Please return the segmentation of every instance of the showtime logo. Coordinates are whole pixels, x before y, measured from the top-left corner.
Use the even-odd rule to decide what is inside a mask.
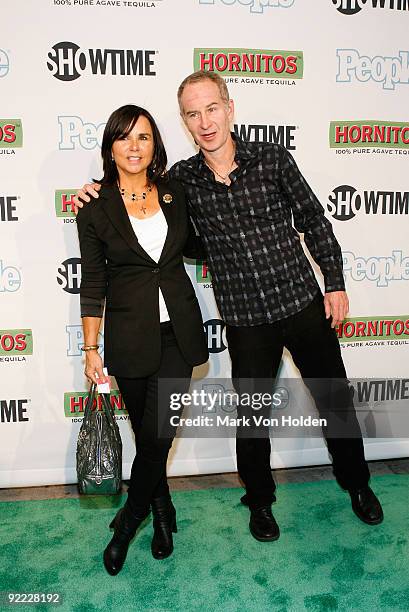
[[[303,76],[303,53],[299,51],[290,51],[224,48],[220,49],[206,48],[195,48],[194,53],[194,69],[221,73],[227,76],[234,76],[266,78],[284,79],[289,77],[300,80]]]
[[[0,221],[7,222],[18,221],[18,217],[16,213],[17,208],[15,204],[20,198],[20,196],[0,196]],[[1,292],[1,286],[0,289]]]
[[[13,329],[11,330],[0,330],[0,356],[33,355],[33,344],[32,329]]]
[[[76,194],[77,190],[73,189],[72,190],[67,189],[63,190],[55,190],[55,206],[56,216],[59,218],[64,218],[64,222],[75,222],[75,212],[74,214],[75,207],[73,199]]]
[[[353,342],[356,340],[367,342],[374,340],[384,340],[409,336],[409,315],[403,315],[399,317],[374,317],[348,318],[336,327],[336,333],[341,343]]]
[[[2,399],[0,401],[0,423],[11,423],[26,422],[30,420],[28,416],[26,416],[27,409],[27,405],[30,400],[26,399],[12,399],[8,400]]]
[[[53,76],[59,80],[66,82],[75,80],[81,76],[87,67],[91,75],[112,76],[133,76],[137,75],[152,76],[156,75],[154,68],[154,58],[156,51],[152,50],[95,49],[81,50],[79,46],[72,42],[63,41],[54,45],[48,55],[47,66]]]
[[[404,11],[409,9],[409,0],[335,0],[331,0],[336,9],[341,13],[345,15],[353,15],[358,13],[366,6],[372,6],[375,10],[375,8]]]
[[[371,282],[375,282],[378,287],[387,287],[391,281],[405,281],[409,280],[409,257],[404,257],[402,251],[392,251],[392,255],[384,257],[376,257],[374,256],[367,258],[356,256],[351,252],[343,252],[343,269],[346,275],[350,275],[351,279],[355,281],[359,281],[367,280]]]
[[[87,405],[88,393],[86,392],[68,392],[64,394],[64,411],[65,417],[73,418],[74,417],[84,417],[84,411]],[[116,417],[127,414],[126,408],[119,390],[112,390],[110,396],[110,403]],[[93,411],[103,412],[104,408],[102,402],[101,396],[97,395],[94,399],[91,409]]]
[[[399,56],[382,56],[378,55],[374,57],[365,56],[361,56],[357,50],[353,49],[337,49],[336,53],[338,60],[338,72],[336,78],[336,82],[350,82],[354,79],[360,82],[366,82],[372,80],[378,83],[382,83],[383,89],[390,90],[395,90],[396,84],[409,84],[409,51],[399,51]]]
[[[244,5],[249,7],[251,13],[262,14],[266,8],[289,8],[293,5],[295,0],[217,0],[199,0],[199,4],[206,5],[213,5],[217,4],[225,6],[232,6],[233,4],[237,4]]]
[[[78,116],[58,116],[58,122],[60,130],[59,150],[73,150],[77,148],[82,148],[88,150],[94,150],[97,146],[101,147],[103,135],[106,123],[96,124],[85,122]]]
[[[336,220],[345,221],[354,218],[358,211],[362,210],[367,214],[398,215],[409,215],[409,192],[402,192],[365,190],[360,193],[353,187],[349,185],[342,185],[335,188],[328,197],[327,208],[329,212]]]
[[[9,148],[18,148],[22,147],[23,143],[23,138],[22,123],[20,119],[0,119],[0,148],[6,149]]]
[[[369,148],[374,148],[379,147],[386,148],[405,149],[409,149],[409,124],[401,122],[387,122],[372,120],[361,120],[357,121],[334,121],[330,123],[329,134],[330,148],[358,148],[363,146]]]
[[[243,140],[249,142],[264,143],[262,142],[278,144],[284,147],[288,150],[296,150],[296,146],[293,143],[295,136],[294,132],[297,128],[296,126],[284,125],[270,125],[248,124],[234,124],[234,133]]]
[[[359,403],[368,403],[390,401],[409,400],[409,379],[373,379],[371,380],[366,380],[358,381],[355,386],[357,393],[357,399]]]
[[[208,349],[209,353],[218,353],[222,352],[227,349],[225,338],[225,324],[222,320],[218,319],[211,319],[204,322],[204,327],[207,337],[207,341]]]
[[[58,269],[57,281],[64,291],[71,294],[77,294],[80,292],[81,274],[81,258],[71,258],[62,262],[61,266]]]

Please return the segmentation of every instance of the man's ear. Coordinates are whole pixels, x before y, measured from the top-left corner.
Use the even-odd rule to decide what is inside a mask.
[[[229,99],[228,106],[228,112],[230,121],[232,121],[234,117],[234,101],[231,99]]]

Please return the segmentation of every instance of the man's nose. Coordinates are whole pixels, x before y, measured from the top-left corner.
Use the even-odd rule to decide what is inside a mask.
[[[200,117],[200,125],[201,129],[206,130],[211,124],[210,118],[208,117],[206,113],[202,113]]]

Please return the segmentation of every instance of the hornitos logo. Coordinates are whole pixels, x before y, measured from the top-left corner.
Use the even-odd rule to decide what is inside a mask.
[[[82,420],[87,402],[88,392],[66,392],[64,395],[64,409],[65,417],[72,418],[75,420]],[[112,390],[110,396],[110,402],[117,420],[128,420],[127,412],[121,395],[118,390]],[[102,403],[101,397],[97,395],[91,408],[93,411],[97,410],[101,412],[104,410]]]
[[[7,52],[1,49],[0,50],[0,78],[7,76],[10,66],[9,58]]]
[[[338,72],[336,78],[337,82],[349,83],[353,80],[360,82],[367,82],[371,80],[382,85],[383,89],[388,90],[394,90],[397,84],[409,84],[409,51],[399,51],[399,56],[385,56],[377,55],[373,57],[362,55],[356,49],[337,49],[336,53],[338,60]]]
[[[101,147],[103,135],[106,123],[95,124],[88,122],[84,122],[79,116],[59,116],[58,121],[60,134],[59,147],[60,150],[73,150],[77,148],[82,148],[88,150],[94,150],[97,146]]]
[[[196,260],[196,283],[202,284],[206,287],[211,288],[212,286],[212,280],[210,272],[207,265],[207,262],[203,260]]]
[[[377,8],[402,11],[409,10],[409,0],[330,0],[337,10],[344,15],[354,15],[361,11],[365,6],[369,6],[375,9]]]
[[[199,4],[206,5],[233,6],[231,5],[236,4],[244,5],[249,7],[251,13],[262,14],[266,8],[289,8],[293,5],[295,0],[199,0]]]
[[[194,69],[217,72],[228,78],[226,82],[242,83],[275,84],[293,85],[297,82],[293,79],[303,79],[303,53],[298,51],[264,50],[260,49],[208,48],[195,48],[194,53]]]
[[[67,357],[83,357],[83,353],[81,349],[84,345],[84,340],[83,329],[82,325],[66,325],[66,332],[68,336],[68,340]],[[102,354],[103,352],[103,343],[104,337],[101,331],[98,335],[98,344],[100,344],[99,352]]]
[[[11,423],[26,422],[30,420],[26,414],[27,410],[27,404],[32,400],[26,399],[0,399],[0,423]]]
[[[62,263],[58,270],[57,282],[63,289],[65,291],[71,294],[77,294],[80,292],[81,274],[81,258],[70,258],[62,262]]]
[[[25,355],[33,355],[33,344],[32,329],[12,329],[10,330],[0,330],[0,362],[9,361],[15,361],[20,360],[25,361]]]
[[[16,213],[17,208],[16,203],[20,198],[20,196],[0,196],[0,221],[4,222],[13,221],[18,221],[18,217]]]
[[[93,75],[110,76],[133,76],[138,75],[155,76],[154,63],[155,50],[93,49],[81,50],[79,46],[73,42],[63,41],[54,45],[48,55],[47,66],[53,76],[59,80],[66,82],[75,80],[81,76],[86,70]]]
[[[360,317],[348,318],[336,327],[336,333],[341,344],[349,344],[354,343],[355,346],[366,344],[373,346],[384,346],[388,344],[394,345],[401,344],[409,344],[409,315],[392,316]]]
[[[353,253],[347,251],[343,253],[343,269],[346,275],[350,276],[352,280],[357,281],[367,280],[375,283],[379,287],[387,287],[391,281],[409,281],[409,257],[404,257],[402,251],[392,251],[391,256],[377,257],[373,256],[368,258],[357,256]]]
[[[23,145],[23,136],[22,123],[20,119],[0,119],[0,154],[15,154],[14,148],[21,148]]]
[[[359,192],[353,187],[349,185],[342,185],[335,188],[328,197],[327,208],[329,212],[336,220],[345,221],[352,219],[360,210],[366,214],[397,215],[409,215],[409,192],[397,192],[384,190],[380,191],[368,190],[362,190]]]
[[[156,8],[163,0],[146,1],[128,0],[53,0],[53,6],[76,7],[83,7],[83,6],[99,8],[106,8],[110,10],[117,8],[123,9],[124,8],[133,8],[137,9],[144,8]]]
[[[288,125],[273,125],[251,124],[234,124],[234,131],[236,135],[245,141],[252,142],[261,143],[265,142],[279,144],[289,150],[296,150],[296,146],[293,142],[295,138],[295,132],[298,126]]]
[[[329,140],[330,148],[335,149],[337,154],[371,154],[394,155],[409,155],[409,122],[397,122],[373,120],[357,120],[355,121],[331,121],[329,131]]]
[[[17,268],[13,266],[7,265],[0,259],[0,294],[8,292],[13,293],[19,290],[21,286],[21,273]]]
[[[77,189],[66,189],[64,190],[55,190],[55,205],[56,217],[64,219],[64,223],[75,223],[74,203],[73,199],[76,194]]]

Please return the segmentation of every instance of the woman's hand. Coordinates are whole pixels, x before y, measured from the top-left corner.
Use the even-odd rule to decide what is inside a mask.
[[[103,362],[97,350],[90,350],[86,352],[85,364],[85,368],[84,372],[86,377],[93,383],[98,384],[109,382],[109,378],[103,374]]]

